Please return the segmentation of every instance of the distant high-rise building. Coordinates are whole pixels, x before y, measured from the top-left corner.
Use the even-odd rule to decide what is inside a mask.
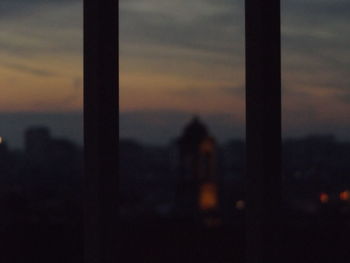
[[[0,136],[0,153],[7,152],[8,148],[7,149],[7,144],[2,136]]]
[[[6,142],[4,138],[0,136],[0,172],[1,176],[5,177],[6,175],[10,170],[11,165],[10,160],[10,153]]]
[[[184,129],[183,133],[178,140],[179,152],[179,176],[177,196],[177,206],[179,210],[188,213],[198,214],[212,212],[217,210],[219,201],[218,198],[218,189],[216,169],[216,144],[214,138],[210,136],[206,127],[196,116]]]
[[[0,165],[3,165],[4,162],[6,162],[9,154],[9,152],[7,144],[3,137],[0,136]]]

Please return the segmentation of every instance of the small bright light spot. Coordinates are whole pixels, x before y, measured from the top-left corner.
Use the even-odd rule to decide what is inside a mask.
[[[214,209],[216,208],[218,204],[217,189],[216,185],[212,183],[206,183],[200,186],[199,201],[199,206],[201,210],[207,210]]]
[[[236,202],[236,209],[240,210],[244,210],[245,208],[245,201],[241,200],[240,200]]]
[[[350,191],[348,190],[341,192],[339,195],[340,200],[345,201],[349,201],[350,199]]]
[[[4,143],[3,142],[3,137],[0,136],[0,144]]]
[[[321,193],[320,196],[320,202],[323,203],[328,203],[329,201],[329,195],[326,193]]]

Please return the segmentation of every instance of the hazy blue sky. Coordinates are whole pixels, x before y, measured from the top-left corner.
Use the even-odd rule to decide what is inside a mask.
[[[147,137],[152,127],[169,127],[163,131],[169,133],[175,125],[177,116],[203,115],[207,119],[214,119],[220,128],[214,128],[217,134],[243,134],[244,118],[244,33],[243,0],[120,0],[120,91],[122,116],[138,116],[122,121],[121,134]],[[76,112],[82,109],[82,1],[68,0],[2,0],[0,6],[0,111],[5,114],[16,112]],[[350,110],[350,25],[350,2],[346,0],[282,0],[283,68],[283,127],[286,135],[297,135],[309,133],[333,133],[342,137],[350,137],[350,122],[348,118]],[[144,132],[133,130],[144,122]]]

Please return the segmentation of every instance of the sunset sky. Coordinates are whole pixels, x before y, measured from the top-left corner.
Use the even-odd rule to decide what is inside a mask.
[[[244,125],[244,0],[120,0],[120,100],[122,114],[152,124],[161,122],[162,127],[172,120],[166,115],[170,112],[172,117],[199,114],[210,119],[221,118],[221,126],[239,127]],[[76,112],[82,110],[82,1],[68,0],[0,0],[0,113],[5,114],[16,112]],[[333,133],[343,138],[350,138],[350,122],[348,117],[350,110],[350,2],[346,0],[282,0],[282,23],[283,45],[282,49],[283,65],[283,127],[286,134],[295,135],[307,133]]]

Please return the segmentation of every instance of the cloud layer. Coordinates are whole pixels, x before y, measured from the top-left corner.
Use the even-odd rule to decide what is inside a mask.
[[[229,114],[241,126],[244,120],[244,0],[120,0],[120,89],[122,111],[161,111],[172,110],[202,114]],[[0,99],[0,111],[65,111],[82,109],[82,94],[77,96],[76,81],[82,77],[82,0],[3,0],[0,6],[0,86],[3,95]],[[285,130],[297,132],[310,130],[339,133],[350,134],[347,116],[350,110],[350,31],[350,3],[346,0],[284,0],[282,4],[283,120]]]

